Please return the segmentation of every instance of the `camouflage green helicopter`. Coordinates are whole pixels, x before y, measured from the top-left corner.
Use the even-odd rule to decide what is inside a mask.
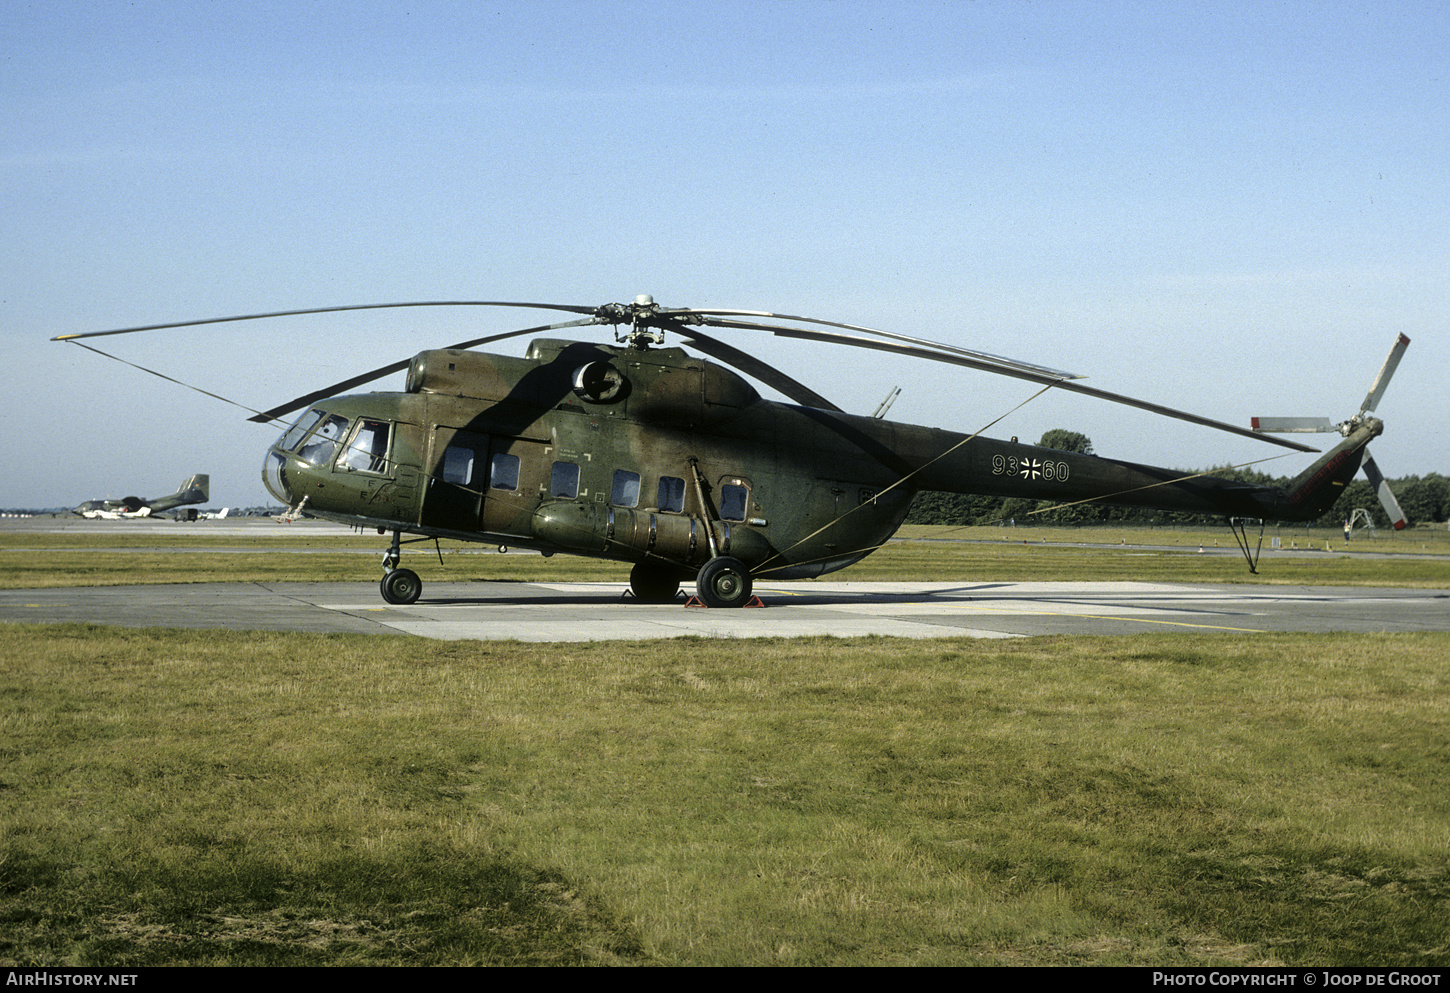
[[[640,601],[666,602],[678,597],[682,581],[694,580],[699,601],[712,608],[751,604],[755,577],[810,578],[845,568],[889,540],[920,489],[1073,502],[1092,499],[1169,510],[1221,514],[1230,521],[1253,570],[1245,521],[1266,519],[1309,520],[1324,514],[1362,464],[1390,506],[1393,500],[1365,448],[1384,428],[1372,412],[1409,339],[1401,336],[1358,415],[1335,426],[1345,438],[1283,489],[998,440],[849,414],[785,373],[700,329],[723,328],[879,350],[1015,377],[1312,453],[1316,449],[1260,432],[1322,430],[1330,422],[1264,419],[1255,431],[1085,386],[1073,374],[927,340],[836,322],[758,311],[661,307],[646,295],[629,304],[590,306],[474,301],[381,304],[271,313],[63,336],[57,340],[313,313],[435,306],[530,308],[578,314],[578,319],[481,337],[375,369],[251,417],[263,423],[303,410],[265,455],[262,474],[267,489],[295,513],[392,533],[379,589],[389,604],[412,604],[423,590],[418,573],[399,566],[403,543],[447,538],[633,562],[629,588]],[[612,325],[616,344],[539,338],[521,358],[469,350],[502,339],[588,325]],[[337,395],[406,367],[404,391]],[[794,403],[770,401],[727,365],[778,391]],[[665,342],[667,334],[713,360],[707,361]],[[1404,526],[1396,505],[1390,518]]]

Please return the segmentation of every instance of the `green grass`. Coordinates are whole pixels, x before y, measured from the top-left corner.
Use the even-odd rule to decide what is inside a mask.
[[[1178,964],[1450,965],[1450,750],[1449,635],[1161,636],[910,641],[880,638],[539,645],[339,636],[0,625],[0,961],[9,964]]]
[[[1379,538],[1356,537],[1347,552],[1337,532],[1285,531],[1279,535],[1285,548],[1313,549],[1313,556],[1262,558],[1258,573],[1250,573],[1240,555],[1198,555],[1198,548],[1233,548],[1227,529],[963,528],[912,526],[902,529],[902,540],[890,543],[851,568],[829,575],[830,580],[902,582],[926,579],[992,581],[1149,581],[1450,588],[1450,560],[1431,557],[1450,554],[1450,532],[1419,528],[1400,533],[1382,532]],[[0,532],[0,589],[169,582],[377,581],[386,540],[376,535],[356,535],[339,528],[337,537],[210,536],[180,527],[143,534]],[[628,564],[565,555],[491,554],[480,545],[443,541],[441,564],[431,542],[407,547],[404,561],[429,583],[481,579],[528,582],[573,581],[627,582]]]
[[[906,539],[952,539],[983,542],[1042,543],[1177,546],[1190,551],[1200,546],[1234,548],[1233,536],[1226,526],[1201,525],[1143,526],[1089,525],[1074,527],[1037,524],[1023,527],[979,526],[906,525],[897,530],[898,537]],[[1386,528],[1373,534],[1357,529],[1349,545],[1344,543],[1342,530],[1288,525],[1267,527],[1263,535],[1266,550],[1277,536],[1284,548],[1323,550],[1327,544],[1335,553],[1450,554],[1450,532],[1444,523],[1415,526],[1399,532]],[[1257,540],[1257,530],[1251,530],[1251,538]]]
[[[1450,802],[1445,635],[1287,635],[908,641],[881,638],[534,645],[337,636],[0,625],[0,962],[17,965],[188,964],[1450,964]],[[1255,577],[1235,558],[1196,555],[1199,543],[1231,541],[1221,530],[907,529],[899,541],[832,579],[1145,580],[1450,587],[1448,538],[1423,529],[1354,542],[1346,555],[1339,534],[1285,534],[1283,543],[1334,551],[1264,561]],[[108,583],[311,580],[375,582],[383,538],[239,538],[176,530],[143,535],[0,533],[1,584],[14,588]],[[441,565],[428,544],[407,553],[426,580],[626,580],[627,565],[570,557],[500,556],[445,542]]]
[[[1044,544],[1036,538],[1030,541],[958,542],[907,540],[890,544],[853,567],[825,578],[849,581],[876,581],[969,580],[995,582],[1128,581],[1292,585],[1352,585],[1439,589],[1450,588],[1450,560],[1411,555],[1384,558],[1334,552],[1292,557],[1261,557],[1257,572],[1250,572],[1242,555],[1199,555],[1197,542],[1183,545],[1180,550],[1158,550],[1141,547],[1091,544],[1069,545]]]

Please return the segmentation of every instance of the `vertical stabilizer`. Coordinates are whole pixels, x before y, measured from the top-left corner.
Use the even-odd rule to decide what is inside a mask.
[[[185,481],[174,494],[150,502],[149,506],[152,511],[160,511],[187,505],[204,503],[209,500],[209,474],[195,474]]]

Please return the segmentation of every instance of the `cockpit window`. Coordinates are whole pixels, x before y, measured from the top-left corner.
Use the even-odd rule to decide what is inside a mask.
[[[322,465],[331,459],[339,441],[346,433],[349,423],[347,418],[337,415],[330,415],[322,422],[297,452],[299,458],[306,462],[316,465]]]
[[[339,457],[337,465],[338,469],[375,473],[384,473],[388,470],[387,456],[391,426],[389,422],[364,418],[360,420],[349,445]]]
[[[301,440],[317,423],[324,415],[323,411],[312,409],[300,416],[278,441],[276,447],[285,451],[291,451]]]

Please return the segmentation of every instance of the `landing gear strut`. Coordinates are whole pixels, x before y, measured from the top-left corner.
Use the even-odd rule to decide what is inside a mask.
[[[421,595],[422,585],[420,578],[413,570],[398,568],[401,554],[401,532],[395,529],[389,550],[384,554],[382,562],[384,574],[380,582],[380,593],[388,604],[407,605],[415,603]]]

